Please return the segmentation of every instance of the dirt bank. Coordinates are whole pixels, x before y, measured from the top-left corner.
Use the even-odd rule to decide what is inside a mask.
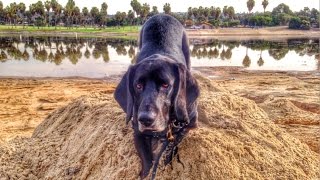
[[[286,179],[316,179],[320,177],[319,164],[319,155],[311,150],[307,146],[273,123],[264,110],[258,107],[254,101],[230,93],[219,84],[211,82],[207,79],[197,76],[201,86],[201,96],[199,100],[199,113],[200,127],[189,134],[181,144],[179,153],[182,164],[175,160],[171,166],[161,167],[158,176],[162,179]],[[139,161],[132,143],[132,130],[124,124],[125,116],[112,97],[111,93],[101,91],[77,98],[68,105],[58,109],[49,115],[36,129],[31,138],[18,138],[0,145],[0,179],[136,179],[140,168]]]
[[[315,38],[320,36],[320,29],[302,30],[292,30],[285,26],[278,26],[276,27],[269,27],[256,29],[250,28],[228,28],[206,29],[186,29],[187,34],[191,38],[209,38],[230,39],[260,39],[269,38],[273,39],[282,38],[308,38],[315,37]],[[59,36],[82,37],[133,37],[137,38],[139,33],[139,29],[137,32],[127,32],[123,33],[119,32],[77,32],[77,29],[75,32],[53,31],[55,30],[47,31],[30,31],[26,30],[22,31],[20,30],[15,32],[15,28],[9,31],[1,31],[0,36],[20,35],[29,36],[56,36],[57,33]]]

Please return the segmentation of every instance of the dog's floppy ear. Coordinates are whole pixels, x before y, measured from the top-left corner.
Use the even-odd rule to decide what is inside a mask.
[[[178,75],[175,83],[174,96],[174,110],[176,118],[176,120],[180,123],[186,123],[186,124],[190,123],[189,117],[188,114],[188,109],[196,100],[199,95],[199,88],[197,82],[193,76],[191,74],[188,69],[185,68],[184,65],[180,64],[177,67],[176,72],[180,75]]]
[[[126,114],[126,123],[127,123],[131,120],[133,107],[133,102],[132,87],[134,71],[135,71],[133,66],[130,66],[127,71],[122,78],[115,91],[114,96],[114,97]]]

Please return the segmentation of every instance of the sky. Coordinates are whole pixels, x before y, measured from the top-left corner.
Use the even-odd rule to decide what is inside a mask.
[[[163,5],[166,3],[170,3],[172,12],[186,12],[189,7],[200,7],[198,6],[209,7],[211,6],[223,8],[225,5],[229,6],[233,6],[236,12],[248,12],[246,4],[247,0],[170,0],[172,1],[166,0],[138,0],[142,4],[147,3],[151,6],[157,6],[159,11],[163,13]],[[108,14],[114,14],[118,11],[123,11],[128,12],[128,10],[132,9],[130,5],[131,0],[74,0],[81,10],[84,7],[88,7],[89,11],[94,5],[100,9],[101,4],[105,1],[108,5]],[[298,11],[305,7],[320,9],[320,0],[269,0],[269,4],[266,9],[266,11],[272,11],[272,9],[281,3],[285,3],[294,11]],[[4,7],[8,5],[13,2],[19,3],[21,2],[25,3],[28,8],[31,3],[37,2],[39,0],[0,0],[4,3]],[[253,8],[253,12],[259,11],[263,13],[263,8],[261,4],[263,0],[255,0],[255,7]],[[68,0],[57,0],[61,5],[65,6]]]

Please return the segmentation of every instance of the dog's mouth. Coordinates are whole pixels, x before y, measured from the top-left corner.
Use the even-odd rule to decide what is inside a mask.
[[[167,128],[163,126],[154,125],[154,124],[150,126],[146,126],[139,122],[138,123],[138,128],[141,133],[151,133],[162,132]]]

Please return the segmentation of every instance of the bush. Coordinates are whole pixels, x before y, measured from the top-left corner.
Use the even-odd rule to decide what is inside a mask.
[[[298,17],[292,17],[290,21],[289,22],[289,29],[299,29],[301,25],[301,19]]]
[[[289,22],[289,29],[296,29],[309,30],[311,27],[310,21],[306,20],[302,20],[298,17],[292,17]]]
[[[252,26],[271,26],[272,24],[272,18],[269,16],[259,15],[255,15],[249,18],[249,25]]]
[[[234,27],[240,25],[240,21],[238,20],[233,20],[231,21],[230,21],[228,25],[230,26],[228,27]]]
[[[305,30],[310,30],[311,26],[309,21],[303,20],[302,20],[301,24],[300,29]]]

